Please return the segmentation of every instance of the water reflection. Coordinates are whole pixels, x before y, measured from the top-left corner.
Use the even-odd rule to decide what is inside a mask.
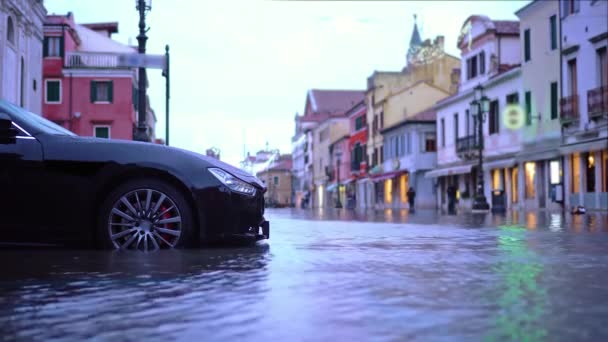
[[[537,282],[544,272],[544,267],[536,253],[527,246],[525,228],[517,225],[499,227],[498,246],[500,260],[494,268],[501,281],[497,289],[499,293],[498,302],[499,310],[496,315],[495,320],[496,329],[488,336],[490,340],[535,341],[543,340],[547,335],[547,331],[543,325],[543,320],[546,313],[547,297],[547,291]],[[527,225],[529,230],[531,225]]]

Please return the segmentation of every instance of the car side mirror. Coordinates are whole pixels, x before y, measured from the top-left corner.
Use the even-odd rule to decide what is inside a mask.
[[[11,118],[5,113],[0,112],[0,144],[16,144],[16,138],[18,134],[18,130],[13,127]]]

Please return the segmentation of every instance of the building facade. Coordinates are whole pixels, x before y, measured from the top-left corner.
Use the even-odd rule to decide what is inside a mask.
[[[65,15],[48,15],[44,24],[43,65],[43,81],[41,85],[43,92],[43,112],[47,118],[79,135],[106,138],[132,140],[137,121],[138,91],[137,71],[133,68],[119,67],[119,55],[124,54],[137,53],[134,48],[112,40],[110,36],[118,31],[118,23],[76,24],[72,12]],[[147,100],[147,124],[149,137],[154,141],[156,117]]]
[[[458,79],[457,73],[460,67],[460,60],[444,52],[444,36],[439,36],[433,41],[427,40],[422,42],[415,23],[407,55],[407,66],[400,72],[376,72],[368,78],[368,87],[366,95],[367,111],[367,118],[369,129],[367,148],[368,159],[370,163],[369,177],[365,180],[360,181],[366,189],[362,192],[367,194],[368,198],[360,202],[365,203],[367,207],[384,207],[387,199],[386,190],[400,181],[393,179],[401,176],[392,173],[392,169],[384,170],[386,153],[385,140],[382,131],[386,128],[399,124],[424,111],[440,100],[457,91]]]
[[[339,138],[349,134],[349,123],[346,114],[348,110],[363,99],[363,91],[355,90],[327,90],[313,89],[307,92],[304,113],[296,118],[296,134],[292,140],[296,142],[294,146],[294,152],[296,147],[302,151],[298,153],[298,161],[294,163],[294,173],[297,186],[294,190],[297,199],[299,190],[304,202],[307,207],[313,207],[322,208],[330,205],[327,190],[329,183],[330,161],[329,146]]]
[[[532,174],[526,175],[525,184],[527,188],[524,198],[515,207],[519,209],[546,209],[558,210],[562,208],[563,198],[563,186],[560,174],[563,168],[559,151],[561,140],[561,127],[559,111],[560,84],[559,13],[559,1],[542,1],[536,0],[515,13],[520,19],[520,43],[521,59],[522,93],[521,104],[525,114],[522,132],[522,148],[516,159],[519,169]]]
[[[354,208],[354,190],[350,176],[350,168],[351,156],[349,148],[349,129],[347,129],[345,135],[330,143],[329,148],[329,165],[328,169],[329,183],[327,190],[330,201],[329,206],[349,208]],[[345,121],[349,124],[348,117]]]
[[[565,207],[569,208],[580,205],[590,209],[608,209],[608,62],[607,58],[608,36],[608,22],[605,15],[608,11],[608,1],[561,0],[559,11],[561,57],[560,108],[562,127],[562,142],[559,150],[563,158],[563,177]]]
[[[46,11],[41,0],[6,0],[0,2],[0,98],[26,109],[37,114],[41,114],[42,92],[42,63],[43,37],[43,24],[46,15]]]
[[[382,166],[384,173],[377,178],[384,183],[377,200],[377,208],[415,209],[409,206],[408,195],[410,188],[415,191],[415,208],[436,209],[435,189],[432,180],[424,177],[425,173],[436,166],[436,131],[435,124],[436,114],[434,110],[427,110],[416,114],[398,123],[386,128],[381,131],[384,137],[384,162]]]
[[[459,201],[459,207],[470,209],[477,187],[479,148],[478,117],[472,115],[470,108],[475,86],[482,86],[485,94],[490,100],[490,107],[482,122],[484,143],[483,154],[483,174],[485,195],[491,205],[509,207],[522,202],[525,197],[521,186],[524,176],[529,178],[534,176],[534,170],[529,170],[525,173],[515,159],[521,150],[522,138],[522,128],[510,126],[505,120],[507,112],[520,107],[522,95],[519,41],[519,23],[515,21],[493,21],[486,17],[474,15],[466,20],[458,44],[461,51],[461,79],[458,93],[437,103],[434,107],[437,112],[437,128],[438,139],[437,168],[425,174],[426,178],[436,178],[437,200],[438,207],[446,209],[448,200],[448,187],[452,186],[456,188],[456,196]],[[494,199],[491,194],[500,194]]]
[[[265,202],[268,207],[292,207],[294,198],[292,190],[292,156],[288,154],[286,155],[279,155],[263,170],[257,173],[256,176],[266,184],[267,190],[265,194]]]
[[[367,187],[368,156],[366,147],[368,140],[368,127],[366,117],[367,113],[367,109],[364,99],[350,109],[347,113],[349,120],[349,128],[350,126],[348,147],[350,154],[350,176],[346,191],[351,193],[355,197],[352,199],[355,208],[365,208],[369,206],[366,202],[370,197],[366,193]]]

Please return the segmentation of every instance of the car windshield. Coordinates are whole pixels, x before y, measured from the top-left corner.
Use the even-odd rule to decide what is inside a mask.
[[[14,120],[16,121],[23,122],[25,125],[30,126],[42,132],[47,134],[58,135],[64,135],[75,136],[74,133],[46,119],[39,115],[29,112],[24,109],[6,102],[3,102],[3,105],[9,108]]]

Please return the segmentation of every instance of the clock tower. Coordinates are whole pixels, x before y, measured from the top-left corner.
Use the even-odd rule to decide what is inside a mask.
[[[414,14],[414,26],[408,49],[407,56],[407,65],[412,64],[412,62],[415,57],[418,53],[421,47],[422,43],[422,42],[417,25],[417,16],[418,15]]]

